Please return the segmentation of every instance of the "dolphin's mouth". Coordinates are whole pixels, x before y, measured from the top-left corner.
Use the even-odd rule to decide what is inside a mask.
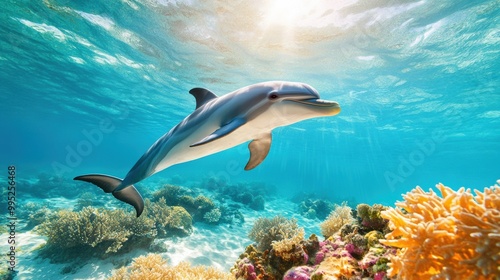
[[[291,101],[313,106],[322,107],[340,108],[340,104],[334,101],[330,101],[321,99],[311,98],[313,99],[295,100],[289,100]]]

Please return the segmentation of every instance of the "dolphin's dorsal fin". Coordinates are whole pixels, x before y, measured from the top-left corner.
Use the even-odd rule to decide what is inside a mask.
[[[191,94],[195,97],[196,101],[196,109],[203,105],[209,101],[218,97],[218,96],[209,90],[204,88],[194,88],[189,91],[190,95]]]
[[[249,143],[248,147],[250,151],[250,158],[247,164],[244,169],[247,170],[251,170],[257,166],[265,159],[269,152],[272,140],[271,132],[262,135],[258,138]]]
[[[189,146],[193,147],[206,144],[213,141],[221,138],[231,133],[235,130],[241,126],[246,123],[246,120],[242,118],[236,118],[234,119],[228,123],[222,126],[211,134],[207,136],[199,141]]]

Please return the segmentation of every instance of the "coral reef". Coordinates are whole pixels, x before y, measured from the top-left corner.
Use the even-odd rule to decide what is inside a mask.
[[[304,238],[304,229],[300,228],[296,233],[296,234],[289,237],[286,237],[278,241],[273,241],[271,245],[275,255],[286,261],[291,261],[297,259],[304,258],[305,253],[299,245]],[[305,259],[304,263],[308,261]]]
[[[108,280],[130,280],[135,279],[154,280],[158,279],[167,280],[194,279],[192,280],[201,279],[233,280],[235,279],[231,274],[220,271],[212,267],[198,266],[192,266],[186,262],[182,262],[175,266],[168,266],[167,261],[157,254],[147,254],[149,255],[139,257],[134,260],[131,265],[118,269]]]
[[[221,216],[219,220],[219,223],[224,223],[242,225],[245,221],[243,214],[237,209],[239,209],[238,205],[220,205],[219,208],[221,212]]]
[[[37,175],[36,180],[22,180],[19,182],[21,185],[26,186],[26,191],[20,192],[21,196],[28,195],[34,197],[40,198],[63,197],[72,199],[78,196],[81,191],[80,187],[74,187],[82,183],[77,182],[69,181],[65,178],[46,173],[41,173]],[[95,189],[88,186],[82,189]]]
[[[255,271],[255,266],[260,264],[255,264],[246,256],[253,255],[254,259],[258,260],[259,258],[258,253],[252,245],[247,247],[246,253],[242,255],[235,265],[231,270],[232,273],[236,279],[251,280],[257,280],[257,274]]]
[[[380,231],[373,230],[364,235],[365,240],[366,238],[367,244],[370,248],[371,247],[380,242],[379,241],[379,240],[384,238],[384,237],[383,233],[379,232]]]
[[[403,279],[498,279],[500,272],[500,191],[500,179],[496,185],[489,188],[485,188],[483,192],[474,189],[474,194],[468,189],[461,188],[457,192],[441,184],[436,186],[441,193],[441,197],[431,189],[428,193],[417,187],[404,195],[404,201],[396,203],[397,208],[391,208],[381,213],[382,218],[390,219],[389,226],[393,231],[387,234],[385,240],[379,240],[383,244],[399,248],[397,256],[390,258],[388,275]]]
[[[387,227],[388,221],[381,217],[381,212],[388,208],[379,204],[375,204],[371,206],[367,204],[359,204],[357,207],[357,215],[359,220],[359,224],[363,231],[370,231],[374,230],[382,232],[389,232]]]
[[[216,207],[214,202],[209,198],[205,196],[201,195],[198,195],[194,200],[194,207],[204,214],[210,211]]]
[[[357,233],[351,233],[351,240],[341,237],[338,232],[324,241],[319,241],[315,235],[310,236],[308,240],[300,240],[303,235],[300,233],[293,237],[272,243],[273,249],[261,251],[252,245],[248,246],[245,252],[236,263],[231,270],[235,277],[242,280],[267,279],[304,279],[361,279],[368,278],[380,280],[384,279],[388,268],[387,264],[390,256],[395,255],[396,250],[378,243],[369,246],[367,240]],[[357,241],[358,237],[362,239]]]
[[[255,222],[249,234],[249,238],[257,243],[257,249],[261,251],[270,250],[272,247],[272,243],[278,241],[285,239],[291,238],[299,234],[300,230],[295,219],[288,219],[281,216],[277,216],[271,219],[267,218],[258,218]]]
[[[165,185],[164,187],[154,193],[153,196],[152,201],[156,202],[163,198],[169,206],[178,206],[182,207],[191,215],[193,222],[204,222],[212,224],[227,223],[231,223],[234,221],[242,221],[243,215],[236,209],[221,205],[222,206],[217,206],[215,202],[210,198],[203,195],[198,195],[196,198],[190,195],[191,192],[183,187],[171,185]]]
[[[378,280],[387,279],[387,273],[389,258],[396,254],[396,249],[379,243],[379,239],[383,238],[383,233],[366,226],[358,224],[364,220],[358,215],[356,220],[351,214],[351,208],[344,204],[336,206],[328,218],[322,225],[322,234],[327,238],[323,241],[319,241],[316,235],[311,235],[308,240],[304,240],[304,231],[296,225],[296,221],[277,216],[272,219],[260,218],[256,221],[249,235],[257,244],[248,246],[231,270],[234,276],[239,280],[274,279],[320,280],[325,279],[374,279]],[[375,220],[378,214],[373,214],[380,208],[367,206],[372,210],[371,221],[376,221],[372,224],[378,229],[387,223]],[[366,218],[365,213],[361,213]]]
[[[319,265],[311,274],[310,279],[313,280],[332,279],[349,278],[356,275],[356,264],[352,260],[352,259],[346,256],[340,257],[329,257],[319,264]]]
[[[190,214],[182,207],[178,206],[174,206],[170,207],[170,212],[168,217],[166,221],[166,225],[167,231],[167,233],[169,229],[173,229],[181,231],[183,234],[188,235],[192,232],[192,218]]]
[[[261,218],[257,219],[248,236],[257,243],[253,245],[248,246],[244,254],[242,254],[231,271],[237,279],[281,279],[287,270],[295,266],[299,266],[307,263],[308,257],[307,250],[314,248],[310,241],[304,241],[304,230],[298,226],[295,219],[287,219],[281,216],[277,216],[271,219],[267,218]]]
[[[23,219],[27,221],[26,226],[22,229],[26,230],[30,230],[42,223],[48,219],[52,219],[56,212],[56,209],[50,209],[48,204],[43,204],[31,202],[25,202],[19,207],[18,216]]]
[[[101,200],[96,199],[97,196],[94,193],[90,192],[84,192],[79,196],[75,205],[73,209],[75,211],[79,211],[86,207],[91,206],[96,207],[105,205],[105,203]]]
[[[298,208],[300,214],[307,218],[312,219],[317,218],[323,220],[331,213],[334,208],[334,204],[331,203],[325,200],[319,199],[305,199],[300,202]]]
[[[183,207],[177,206],[173,206],[171,207],[166,204],[166,200],[162,197],[156,202],[151,203],[148,199],[146,199],[145,216],[153,221],[154,227],[160,237],[170,236],[174,235],[181,236],[188,236],[192,231],[192,217]]]
[[[131,265],[118,269],[110,279],[235,279],[243,280],[272,279],[299,280],[353,279],[497,279],[500,273],[500,187],[498,184],[482,191],[461,188],[455,191],[441,184],[436,185],[441,194],[432,191],[426,192],[417,187],[403,196],[404,201],[396,203],[396,208],[379,205],[358,204],[354,212],[346,203],[334,206],[318,199],[302,200],[299,206],[302,215],[315,219],[321,216],[326,218],[320,225],[322,241],[314,234],[305,240],[305,230],[299,227],[296,220],[278,216],[271,218],[258,218],[248,235],[254,243],[246,248],[228,274],[206,267],[192,267],[186,263],[171,267],[158,255],[152,254],[135,259]],[[214,198],[201,195],[194,197],[190,191],[178,186],[166,185],[153,195],[153,203],[146,198],[144,214],[139,218],[123,210],[105,210],[88,206],[92,193],[82,194],[75,209],[83,208],[79,211],[54,211],[45,206],[29,203],[19,214],[30,221],[28,225],[48,238],[41,255],[58,262],[72,260],[75,264],[91,257],[103,258],[138,248],[146,248],[160,252],[165,252],[164,242],[153,242],[156,237],[185,236],[193,232],[193,222],[203,222],[213,224],[245,222],[239,209],[247,207],[257,210],[265,209],[265,196],[255,192],[250,184],[233,185],[223,182],[208,180],[209,187],[216,191],[233,189]],[[70,271],[74,269],[72,264],[63,270]],[[257,190],[264,187],[255,184]],[[235,202],[225,202],[229,198]]]
[[[249,203],[249,207],[254,210],[259,211],[261,211],[265,209],[265,200],[263,196],[262,195],[258,195],[253,198],[253,200]]]
[[[312,267],[306,266],[296,266],[298,267],[293,267],[286,272],[283,278],[283,280],[310,280],[310,275],[316,270]]]
[[[202,219],[208,223],[218,223],[220,219],[221,215],[221,212],[219,208],[215,208],[205,213]]]
[[[214,192],[217,193],[217,199],[222,202],[228,200],[240,203],[256,211],[261,211],[265,209],[265,204],[266,198],[275,193],[277,189],[273,186],[267,185],[263,183],[257,182],[229,184],[224,180],[219,178],[211,177],[206,179],[202,182],[200,187],[202,187]]]
[[[355,221],[351,213],[351,209],[345,202],[341,205],[335,205],[333,211],[329,215],[325,221],[320,224],[321,232],[324,237],[327,238],[338,232],[345,224],[351,224]]]
[[[37,232],[48,237],[47,246],[43,249],[47,256],[57,262],[63,262],[68,260],[68,256],[83,257],[81,258],[96,256],[101,257],[118,252],[127,241],[133,241],[135,247],[140,247],[141,244],[149,244],[155,235],[152,231],[153,224],[153,220],[145,216],[144,217],[136,218],[122,210],[102,210],[90,207],[86,207],[81,212],[75,212],[64,210],[59,211],[52,220],[47,220],[38,227]]]
[[[44,221],[52,219],[56,212],[52,210],[45,206],[43,206],[34,212],[30,213],[29,213],[27,222],[26,226],[23,230],[29,230],[33,228],[38,225],[42,224]]]
[[[146,199],[146,206],[143,214],[138,219],[130,213],[123,210],[112,210],[87,207],[77,212],[65,210],[60,210],[37,227],[36,231],[48,238],[47,243],[41,253],[41,257],[47,257],[56,262],[66,262],[76,259],[87,259],[93,257],[103,258],[109,255],[124,253],[132,249],[143,248],[148,248],[156,237],[166,237],[174,235],[185,236],[192,232],[192,219],[189,213],[183,208],[179,206],[167,206],[164,198],[160,198],[157,202],[152,202]]]
[[[157,202],[160,198],[164,198],[168,203],[168,205],[175,206],[179,206],[179,201],[181,197],[187,194],[187,190],[179,186],[175,185],[171,185],[167,184],[157,191],[153,193],[151,200],[153,202]]]

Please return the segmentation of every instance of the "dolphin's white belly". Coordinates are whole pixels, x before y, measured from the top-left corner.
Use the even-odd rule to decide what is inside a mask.
[[[233,147],[252,140],[260,138],[262,134],[271,132],[275,128],[293,123],[299,120],[285,116],[278,109],[263,112],[234,131],[227,135],[221,138],[205,144],[193,147],[189,147],[220,128],[221,116],[214,117],[213,119],[203,122],[191,131],[180,141],[174,146],[155,168],[155,173],[173,165],[193,160],[213,154]]]
[[[267,132],[252,126],[252,123],[248,123],[237,129],[237,130],[226,136],[206,144],[193,147],[190,146],[210,134],[220,127],[215,126],[205,127],[189,135],[172,148],[156,167],[154,173],[158,172],[173,165],[201,158],[236,146],[251,140],[258,138],[260,134]]]

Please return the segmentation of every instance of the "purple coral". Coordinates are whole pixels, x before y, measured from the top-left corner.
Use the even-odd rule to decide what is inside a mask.
[[[310,280],[310,276],[314,269],[313,267],[303,266],[297,266],[299,267],[294,267],[288,270],[285,274],[283,278],[283,280]]]
[[[354,244],[350,243],[349,243],[345,245],[345,249],[351,256],[356,258],[359,257],[363,256],[364,252],[365,251],[361,248],[356,247]]]
[[[331,247],[330,244],[331,246],[330,242],[326,241],[322,241],[324,242],[319,242],[319,248],[315,256],[314,263],[316,265],[320,263],[324,260],[325,256],[326,253],[330,251]]]
[[[316,265],[320,264],[324,259],[325,257],[325,253],[324,251],[320,251],[316,253],[315,260],[314,264]]]

